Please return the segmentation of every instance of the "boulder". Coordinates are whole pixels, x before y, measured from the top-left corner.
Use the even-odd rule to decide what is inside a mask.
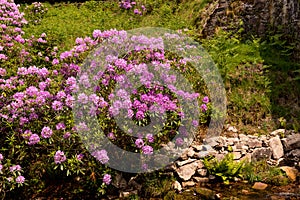
[[[277,160],[278,159],[284,156],[284,153],[283,146],[280,139],[278,135],[277,136],[270,139],[269,142],[270,147],[272,148],[273,158]]]
[[[269,186],[267,184],[260,182],[255,182],[253,186],[252,187],[253,189],[260,190],[264,190]]]
[[[176,180],[173,184],[173,187],[176,191],[181,192],[182,191],[182,187],[180,183],[177,181]]]
[[[295,182],[297,178],[298,172],[298,170],[296,168],[287,166],[283,166],[279,168],[282,170],[283,170],[292,182]]]
[[[287,151],[291,151],[289,150],[300,148],[300,134],[292,134],[294,135],[289,135],[288,137],[281,140],[284,147],[284,150]]]
[[[253,162],[258,161],[264,159],[270,159],[272,155],[272,149],[269,147],[266,148],[264,147],[260,148],[258,148],[253,150],[251,157],[251,161],[255,161]]]
[[[198,164],[198,162],[192,162],[194,163],[187,164],[177,169],[177,173],[179,177],[185,181],[186,181],[190,180],[193,175],[195,174]]]

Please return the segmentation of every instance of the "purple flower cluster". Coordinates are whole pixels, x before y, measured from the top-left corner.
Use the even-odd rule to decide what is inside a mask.
[[[44,127],[42,130],[41,134],[43,138],[50,138],[52,136],[53,132],[49,127]]]
[[[102,181],[104,182],[102,183],[106,183],[104,184],[109,185],[111,182],[111,175],[109,174],[105,174],[103,177]]]
[[[30,5],[27,5],[25,8],[25,10],[27,18],[29,17],[29,23],[32,23],[36,24],[40,23],[44,15],[47,13],[48,9],[48,8],[44,7],[46,6],[40,2],[34,2]]]
[[[63,163],[66,159],[66,157],[63,151],[60,150],[56,151],[56,152],[54,156],[54,160],[55,164],[59,164]]]
[[[134,1],[128,0],[124,0],[126,1],[121,1],[120,4],[120,8],[122,8],[126,10],[134,9],[134,14],[141,15],[143,15],[143,12],[146,12],[146,7],[143,5],[142,4],[139,8],[138,5],[138,3]]]
[[[5,179],[8,181],[12,183],[15,177],[15,183],[19,184],[23,184],[25,181],[25,180],[24,176],[21,175],[22,169],[23,168],[19,165],[15,165],[9,166],[9,163],[4,164],[4,165],[2,164],[4,160],[4,156],[0,153],[0,174],[3,174],[3,171],[5,171],[5,167],[10,170],[9,171],[11,176]]]
[[[209,103],[209,99],[206,95],[202,100],[203,103],[200,107],[200,109],[203,111],[201,112],[206,112],[208,109],[207,104]]]
[[[136,138],[135,144],[137,148],[142,149],[143,154],[148,155],[154,154],[153,153],[153,147],[149,146],[150,145],[145,145],[144,141],[142,140],[144,139],[139,138],[137,140]],[[148,134],[147,137],[148,142],[151,143],[154,141],[153,135],[152,134]]]
[[[94,151],[92,154],[95,158],[103,164],[107,163],[109,160],[109,156],[108,158],[107,151],[105,150],[96,150],[98,151]]]

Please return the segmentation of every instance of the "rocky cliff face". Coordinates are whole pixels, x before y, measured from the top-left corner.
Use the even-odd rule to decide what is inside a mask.
[[[300,60],[300,0],[216,0],[207,6],[207,7],[200,17],[197,19],[196,23],[202,31],[201,33],[203,37],[211,35],[215,32],[217,27],[227,30],[236,30],[242,27],[245,29],[245,33],[262,37],[269,33],[269,31],[284,33],[289,42],[296,43],[296,47],[297,51],[294,56]]]

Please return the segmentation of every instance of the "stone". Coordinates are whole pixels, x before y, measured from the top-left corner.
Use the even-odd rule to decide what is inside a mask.
[[[270,133],[271,136],[280,136],[285,133],[285,129],[278,129]]]
[[[197,169],[201,169],[205,167],[204,163],[202,162],[204,161],[199,160],[197,161],[198,165],[197,163]]]
[[[232,138],[227,138],[227,141],[228,145],[233,145],[239,142],[239,138],[234,138],[230,137]]]
[[[179,192],[183,191],[182,190],[182,187],[180,183],[177,181],[176,180],[173,184],[173,188]]]
[[[248,146],[244,145],[242,146],[242,150],[248,150],[250,148]]]
[[[186,151],[179,157],[183,160],[186,160],[190,157],[186,154],[188,154],[188,151]]]
[[[218,153],[214,150],[212,151],[203,151],[196,153],[195,153],[194,157],[195,157],[199,159],[206,158],[204,157],[210,156],[214,156]]]
[[[260,190],[264,190],[269,186],[267,184],[260,182],[255,182],[253,186],[252,187],[253,189]]]
[[[278,159],[284,156],[284,153],[283,146],[280,139],[278,135],[274,137],[269,140],[269,144],[272,149],[273,157],[273,158],[277,160]]]
[[[217,142],[218,138],[219,137],[211,137],[213,138],[208,138],[204,139],[203,143],[207,145],[211,145],[209,146],[214,147],[220,144]]]
[[[257,139],[253,139],[249,140],[247,144],[248,144],[249,148],[253,148],[262,147],[262,141],[261,141]]]
[[[189,148],[187,154],[187,156],[191,158],[192,157],[194,156],[195,152],[193,149],[194,148]]]
[[[199,183],[208,183],[209,182],[209,178],[205,177],[193,177],[194,180]]]
[[[263,147],[255,149],[254,149],[251,156],[251,161],[256,162],[254,161],[258,161],[264,159],[270,159],[272,155],[272,149],[269,147]]]
[[[239,134],[239,138],[241,142],[248,142],[249,141],[249,137],[244,134]]]
[[[240,142],[239,142],[234,145],[236,146],[233,146],[233,150],[236,151],[241,151],[243,146],[244,146],[244,144]]]
[[[284,171],[292,182],[295,182],[297,178],[298,172],[298,171],[295,167],[283,166],[279,168]]]
[[[284,150],[287,151],[291,151],[289,150],[300,148],[300,134],[292,134],[294,135],[289,135],[288,137],[281,140],[284,147]]]
[[[203,152],[201,152],[195,153],[195,157],[199,159],[205,158],[205,157],[209,156],[209,152],[205,151]]]
[[[227,130],[231,132],[237,133],[239,131],[233,126],[228,126]]]
[[[197,168],[198,162],[192,162],[194,163],[187,164],[177,169],[177,173],[179,177],[185,181],[188,181],[195,173]]]
[[[289,162],[299,162],[300,160],[300,149],[295,149],[291,151],[286,154],[285,155],[285,160]]]
[[[207,145],[202,145],[202,150],[205,151],[213,151],[215,150],[211,147],[213,146]]]
[[[197,151],[202,151],[203,149],[203,145],[192,145],[192,149],[193,148]]]
[[[195,182],[193,181],[188,181],[186,182],[182,182],[182,184],[183,188],[187,187],[191,187],[195,186]]]
[[[209,177],[209,180],[215,180],[216,178],[217,177],[213,175],[209,175],[208,179]]]
[[[219,136],[221,137],[217,137],[216,142],[218,142],[218,146],[221,147],[226,146],[226,139],[227,138],[223,137]]]
[[[190,159],[182,161],[177,161],[176,163],[180,168],[182,166],[193,162],[197,160],[196,159],[192,159],[188,158]]]
[[[262,143],[263,146],[267,146],[268,144],[268,139],[266,135],[262,135],[262,137],[261,135],[259,139],[263,142]]]
[[[241,192],[243,193],[241,194],[248,195],[250,194],[249,190],[243,189],[242,190]]]
[[[201,177],[205,177],[207,174],[207,169],[198,169],[197,172]]]
[[[234,160],[237,160],[241,158],[242,156],[241,152],[234,152],[232,153],[233,155]]]
[[[134,191],[121,191],[119,197],[122,198],[127,198],[131,196],[132,195],[138,195],[138,191],[136,190],[132,190]]]
[[[216,160],[219,161],[223,160],[225,157],[226,156],[222,153],[218,154],[216,154],[215,157]]]

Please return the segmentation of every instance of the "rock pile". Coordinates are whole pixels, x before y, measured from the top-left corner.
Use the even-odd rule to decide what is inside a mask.
[[[297,175],[300,168],[300,133],[289,132],[283,129],[279,129],[273,132],[269,135],[256,136],[241,134],[237,134],[237,130],[233,129],[230,131],[235,133],[237,137],[225,137],[221,136],[207,139],[203,141],[203,144],[192,144],[188,149],[177,161],[165,168],[165,172],[178,178],[173,184],[173,188],[178,191],[184,190],[202,183],[206,183],[215,178],[215,177],[209,174],[202,160],[208,156],[212,156],[219,160],[223,159],[227,153],[232,153],[237,162],[246,159],[249,161],[257,161],[265,159],[272,164],[281,166],[281,169],[286,172],[287,176],[293,181],[297,181]],[[142,184],[138,179],[138,175],[126,180],[121,173],[117,173],[115,178],[112,183],[119,191],[119,198],[127,197],[133,194],[138,194],[142,189]],[[257,189],[266,188],[266,185],[262,183],[257,183],[252,187]],[[170,146],[169,150],[176,151],[175,146]]]
[[[251,135],[239,134],[235,137],[216,137],[205,140],[203,145],[197,145],[195,144],[190,147],[173,166],[176,174],[178,175],[179,179],[174,185],[174,189],[180,190],[185,187],[193,186],[197,183],[209,182],[212,177],[209,177],[207,170],[201,160],[207,156],[213,156],[219,160],[223,159],[229,152],[233,154],[235,160],[238,161],[246,159],[249,161],[258,161],[266,158],[271,163],[275,165],[287,165],[300,168],[300,134],[292,133],[286,133],[285,129],[280,129],[273,132],[269,135],[255,136]]]

